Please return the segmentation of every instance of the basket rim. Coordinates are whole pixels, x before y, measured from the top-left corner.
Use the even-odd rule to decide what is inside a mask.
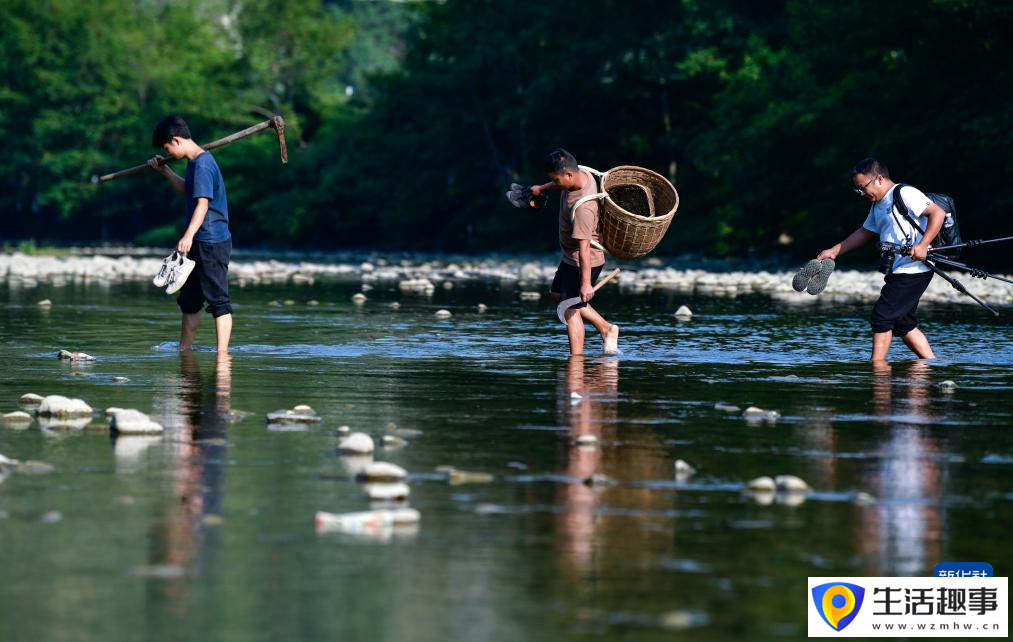
[[[655,222],[669,218],[674,217],[680,203],[680,199],[677,191],[673,184],[665,177],[659,173],[643,167],[630,165],[620,165],[607,170],[603,175],[601,179],[602,189],[605,195],[604,199],[613,207],[628,216],[638,221]],[[605,188],[605,183],[609,175],[614,171],[621,169],[631,169],[641,171],[656,176],[670,186],[675,196],[675,202],[671,210],[667,214],[652,216],[644,216],[636,214],[625,209],[620,206],[613,201]]]

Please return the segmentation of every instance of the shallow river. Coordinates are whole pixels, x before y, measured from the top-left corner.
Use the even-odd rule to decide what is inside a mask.
[[[1013,561],[1008,542],[1013,520],[1012,308],[997,320],[970,306],[924,308],[922,325],[941,358],[931,363],[912,361],[897,341],[889,369],[868,365],[867,305],[793,309],[761,297],[711,299],[659,294],[626,296],[605,288],[595,302],[622,330],[620,357],[600,357],[600,339],[588,336],[588,357],[567,359],[565,337],[550,302],[519,302],[516,292],[490,284],[438,291],[430,299],[377,289],[361,307],[350,302],[356,283],[321,283],[234,288],[236,326],[230,360],[209,350],[177,354],[178,315],[172,299],[142,284],[0,287],[1,411],[15,411],[24,392],[81,397],[98,411],[110,406],[137,408],[167,427],[163,438],[111,438],[100,414],[82,431],[0,428],[0,454],[55,465],[49,475],[10,474],[0,486],[0,640],[367,640],[371,641],[772,640],[804,638],[807,576],[928,575],[938,561],[987,561],[1003,576]],[[315,532],[314,513],[366,510],[370,505],[336,448],[340,425],[374,435],[397,434],[409,443],[375,455],[409,470],[410,505],[422,513],[418,527],[357,534]],[[756,476],[795,474],[813,487],[808,495],[752,495],[743,486]],[[301,431],[268,430],[266,412],[309,403],[324,420]],[[451,485],[437,466],[493,474],[493,482]],[[777,421],[750,422],[717,404],[777,410]],[[61,347],[97,356],[91,365],[72,365],[54,358]],[[197,335],[200,346],[215,345],[209,317]],[[690,322],[676,322],[672,313],[684,302],[696,313]],[[680,458],[697,473],[677,480],[673,466]],[[598,437],[598,447],[577,447],[573,441],[585,434]],[[48,312],[34,304],[45,297],[55,303]],[[454,313],[447,321],[433,317],[441,307]],[[959,385],[952,394],[939,387],[944,379]]]

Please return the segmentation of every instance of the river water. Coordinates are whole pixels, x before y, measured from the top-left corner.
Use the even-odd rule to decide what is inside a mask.
[[[43,460],[56,468],[46,475],[10,474],[0,486],[0,640],[672,640],[776,640],[805,638],[807,576],[929,575],[939,561],[985,561],[1007,576],[1013,515],[1010,308],[997,320],[970,306],[930,306],[922,311],[923,327],[941,358],[930,363],[911,360],[898,341],[887,368],[869,366],[868,304],[798,309],[760,296],[724,299],[601,291],[595,305],[623,328],[620,357],[601,357],[599,339],[589,336],[587,357],[567,358],[565,336],[549,301],[521,302],[514,290],[485,282],[417,298],[378,288],[362,306],[351,302],[357,283],[319,280],[314,284],[237,287],[232,357],[176,351],[178,315],[172,299],[142,284],[0,286],[1,411],[11,412],[24,392],[81,397],[98,411],[110,406],[137,408],[167,427],[162,438],[111,437],[100,414],[82,431],[0,427],[0,453],[16,460]],[[422,513],[418,527],[360,533],[317,533],[314,513],[368,510],[369,502],[336,448],[341,425],[380,438],[395,433],[408,445],[378,450],[375,457],[409,470],[410,505]],[[795,474],[813,487],[808,495],[750,494],[743,485],[757,476]],[[309,403],[323,420],[302,430],[269,430],[265,413]],[[490,483],[449,484],[441,465],[493,475]],[[750,422],[720,404],[776,410],[777,421]],[[97,356],[91,365],[72,365],[54,358],[61,347]],[[198,334],[198,345],[215,345],[209,317]],[[672,315],[681,303],[694,309],[693,320],[678,323]],[[697,469],[688,479],[673,474],[677,458]],[[581,435],[597,436],[597,447],[575,446]],[[454,313],[448,320],[434,318],[441,307]]]

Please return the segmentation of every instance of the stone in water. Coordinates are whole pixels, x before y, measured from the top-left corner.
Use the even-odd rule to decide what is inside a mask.
[[[774,479],[778,491],[791,493],[806,492],[811,489],[806,482],[800,478],[792,475],[779,475]]]
[[[360,480],[365,481],[392,482],[404,480],[407,476],[407,471],[398,465],[386,462],[377,461],[369,464],[360,472],[358,476]]]
[[[762,476],[749,481],[746,485],[748,490],[760,492],[772,492],[777,489],[777,485],[774,479],[768,476]]]
[[[344,453],[359,454],[367,454],[371,453],[376,449],[372,438],[365,433],[357,432],[349,435],[341,440],[338,445],[338,450]]]
[[[110,424],[110,428],[114,432],[122,434],[161,434],[165,429],[159,424],[151,420],[146,414],[134,409],[125,409],[113,414]]]
[[[92,412],[92,408],[81,399],[72,399],[59,395],[50,395],[42,399],[38,411],[39,415],[45,417],[74,417],[91,416]]]

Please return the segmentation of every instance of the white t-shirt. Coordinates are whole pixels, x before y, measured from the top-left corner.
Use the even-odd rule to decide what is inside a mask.
[[[902,244],[917,244],[924,236],[909,221],[902,211],[895,211],[893,205],[896,185],[878,202],[874,203],[863,226],[866,229],[879,235],[881,241]],[[923,192],[912,186],[906,185],[901,193],[904,201],[922,229],[926,229],[928,217],[923,215],[926,209],[932,202]],[[914,260],[909,256],[896,256],[893,273],[914,274],[930,271],[923,262]]]

